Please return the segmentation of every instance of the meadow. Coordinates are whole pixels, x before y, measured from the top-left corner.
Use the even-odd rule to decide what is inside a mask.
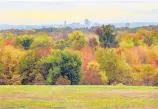
[[[158,107],[158,87],[142,86],[120,86],[92,85],[94,86],[86,85],[82,85],[78,86],[74,85],[70,86],[65,85],[52,85],[54,86],[48,85],[25,85],[27,86],[20,85],[22,86],[14,85],[7,85],[5,86],[0,86],[0,109],[53,109],[157,109]]]

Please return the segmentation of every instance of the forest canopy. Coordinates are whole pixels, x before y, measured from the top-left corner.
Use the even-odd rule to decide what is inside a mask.
[[[89,85],[105,85],[103,84],[112,85],[116,85],[120,84],[125,85],[144,85],[151,86],[158,85],[158,28],[149,26],[150,27],[132,28],[116,28],[111,25],[105,25],[97,27],[76,29],[67,28],[53,29],[53,31],[49,31],[50,27],[47,31],[47,28],[35,30],[8,30],[0,31],[0,85],[14,85],[43,84],[47,84],[51,85],[58,84],[69,84],[74,85],[78,84]]]

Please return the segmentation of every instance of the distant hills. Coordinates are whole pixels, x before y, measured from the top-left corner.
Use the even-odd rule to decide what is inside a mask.
[[[20,30],[27,29],[39,29],[44,28],[55,27],[59,28],[64,27],[64,24],[60,24],[56,25],[58,24],[54,25],[53,24],[51,25],[52,24],[48,25],[14,25],[4,24],[0,24],[0,30],[13,29],[22,29]],[[125,27],[133,28],[138,27],[146,26],[155,25],[153,26],[158,25],[158,22],[133,22],[131,23],[109,23],[110,24],[113,25],[118,28]],[[80,28],[83,27],[81,28],[85,27],[81,24],[80,23],[77,27],[76,25],[76,28]],[[66,26],[71,27],[73,28],[73,24],[69,24]],[[97,25],[103,25],[102,23]],[[107,22],[106,24],[104,24],[105,25],[108,24]],[[93,24],[90,26],[94,26]]]
[[[4,24],[0,24],[0,30],[13,29],[39,29],[43,27],[42,25],[14,25]]]
[[[132,23],[113,23],[114,26],[119,28],[120,27],[127,27],[127,24],[128,24],[129,29],[130,28],[134,28],[138,27],[147,26],[153,25],[154,26],[158,25],[158,22],[132,22]]]

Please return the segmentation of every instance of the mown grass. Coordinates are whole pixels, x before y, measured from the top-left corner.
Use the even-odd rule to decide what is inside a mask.
[[[70,108],[75,109],[73,108],[84,109],[99,109],[97,108],[105,109],[126,108],[131,107],[135,108],[140,107],[158,107],[158,87],[133,86],[0,86],[0,108],[5,108],[26,109],[30,109],[38,108],[36,109],[45,108],[64,108],[68,109]]]

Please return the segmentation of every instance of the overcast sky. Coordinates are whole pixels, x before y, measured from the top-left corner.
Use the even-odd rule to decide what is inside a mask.
[[[64,23],[65,19],[68,23],[77,22],[83,23],[84,19],[88,19],[95,22],[103,22],[107,23],[112,22],[158,22],[158,0],[0,0],[0,24],[51,24]]]

